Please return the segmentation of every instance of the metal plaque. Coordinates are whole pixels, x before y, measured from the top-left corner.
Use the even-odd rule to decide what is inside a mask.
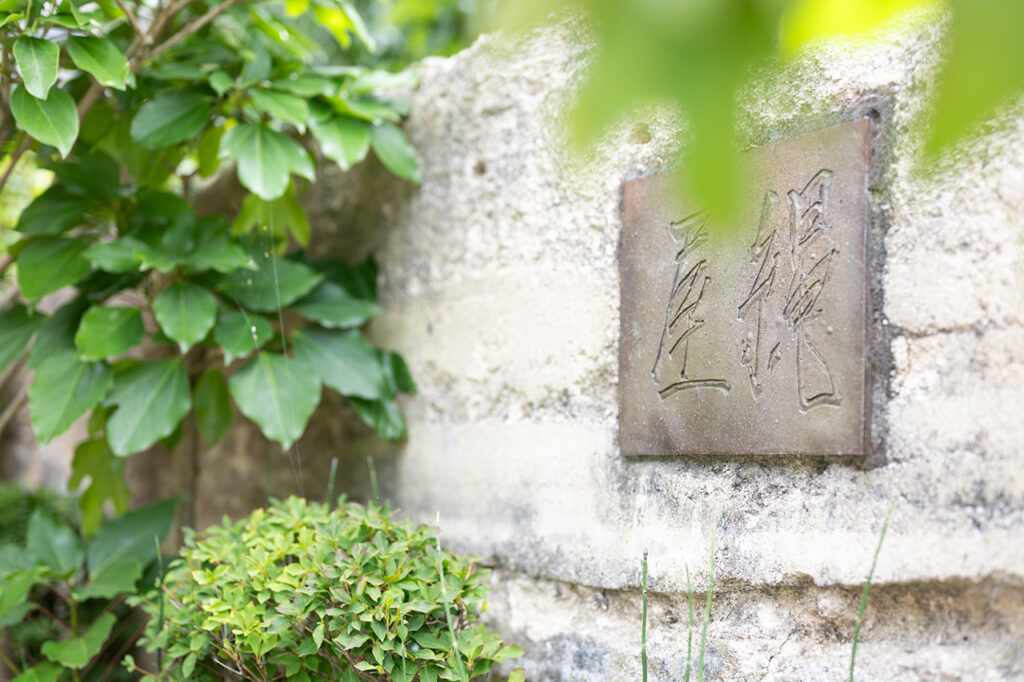
[[[714,454],[734,455],[761,454],[862,455],[868,450],[868,242],[870,222],[868,182],[871,121],[864,118],[752,150],[739,223],[727,228],[709,225],[705,215],[678,197],[675,183],[668,176],[653,176],[625,183],[621,262],[622,282],[619,391],[620,445],[625,455]]]

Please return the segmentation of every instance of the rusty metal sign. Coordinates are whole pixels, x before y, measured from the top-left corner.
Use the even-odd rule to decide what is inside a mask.
[[[752,150],[739,224],[725,230],[709,224],[705,215],[679,198],[671,178],[655,175],[625,183],[621,260],[622,281],[619,392],[620,445],[625,455],[712,454],[736,455],[757,454],[865,455],[868,448],[868,244],[870,221],[868,183],[871,122],[864,118]]]

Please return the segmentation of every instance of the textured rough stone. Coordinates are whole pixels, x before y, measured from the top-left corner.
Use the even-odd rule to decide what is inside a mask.
[[[680,679],[685,663],[685,568],[699,593],[708,586],[707,551],[716,537],[715,597],[706,669],[720,679],[834,679],[846,676],[856,602],[890,503],[894,513],[878,565],[858,665],[863,679],[1015,679],[1023,675],[1019,646],[1024,550],[1024,294],[1024,159],[1024,101],[1012,102],[984,134],[946,155],[926,175],[915,163],[921,145],[916,126],[932,93],[944,24],[939,15],[920,13],[865,45],[824,46],[778,75],[755,79],[745,99],[744,131],[753,145],[876,111],[882,126],[878,172],[871,185],[875,228],[884,232],[885,260],[877,275],[886,292],[879,333],[891,340],[892,370],[888,390],[877,395],[888,412],[885,460],[872,465],[820,458],[694,457],[631,459],[620,456],[616,430],[620,202],[622,181],[666,168],[683,125],[663,110],[652,110],[613,129],[593,155],[574,158],[559,146],[568,98],[586,69],[589,51],[571,20],[509,44],[491,36],[451,59],[425,61],[407,131],[419,151],[425,182],[416,190],[391,180],[372,164],[345,178],[325,173],[307,201],[317,219],[352,223],[364,241],[349,254],[377,253],[386,315],[371,326],[377,341],[404,352],[422,391],[405,402],[412,437],[378,463],[384,494],[413,517],[431,522],[439,511],[444,541],[504,569],[495,580],[494,623],[527,646],[530,678],[560,680],[636,679],[639,653],[639,557],[650,551],[653,679]],[[322,247],[339,255],[349,242],[341,238]]]

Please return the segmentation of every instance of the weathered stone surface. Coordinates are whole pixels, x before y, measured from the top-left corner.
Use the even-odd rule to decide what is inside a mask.
[[[567,97],[585,68],[587,50],[571,23],[534,34],[512,48],[491,37],[451,59],[426,61],[407,130],[420,152],[425,183],[413,191],[371,168],[315,188],[308,205],[320,217],[374,226],[386,315],[371,326],[377,341],[405,353],[422,393],[406,401],[411,439],[378,465],[385,494],[409,514],[428,523],[440,511],[443,540],[504,569],[495,581],[495,624],[526,643],[530,677],[555,680],[635,679],[639,665],[639,558],[645,547],[651,556],[653,679],[679,679],[685,659],[685,567],[699,593],[708,583],[706,554],[714,534],[718,546],[708,671],[722,679],[832,679],[846,675],[855,605],[888,506],[895,509],[878,565],[858,667],[864,679],[1015,679],[1023,674],[1015,639],[1021,628],[1019,591],[1024,574],[1024,423],[1018,416],[1024,403],[1024,161],[1012,150],[1024,144],[1024,102],[1013,106],[987,133],[921,177],[911,164],[919,144],[912,123],[922,112],[938,56],[942,21],[927,14],[909,19],[868,48],[824,47],[780,77],[757,82],[746,101],[749,141],[761,144],[877,111],[881,171],[871,176],[872,228],[884,245],[885,259],[871,269],[872,287],[885,286],[884,308],[871,317],[892,358],[892,375],[873,390],[887,412],[885,459],[868,466],[822,458],[699,457],[630,459],[621,457],[617,420],[620,194],[623,181],[664,170],[678,127],[661,111],[621,125],[595,154],[582,160],[563,153],[558,143]]]
[[[936,63],[939,28],[918,17],[869,50],[833,49],[754,89],[748,113],[753,141],[764,142],[875,109],[881,112],[884,171],[871,178],[874,230],[886,226],[885,309],[878,328],[893,336],[894,371],[889,396],[887,461],[877,469],[824,459],[687,458],[622,459],[617,439],[618,255],[622,181],[663,169],[676,130],[665,115],[625,124],[584,162],[561,151],[557,126],[587,53],[571,24],[540,32],[512,50],[489,38],[451,59],[426,61],[407,131],[420,151],[425,182],[415,191],[367,168],[373,195],[360,191],[360,176],[324,177],[308,201],[316,216],[375,224],[386,315],[371,326],[376,339],[405,353],[422,393],[406,401],[411,440],[381,467],[383,485],[390,498],[415,517],[430,522],[440,510],[446,540],[500,565],[540,576],[614,589],[631,586],[642,547],[651,551],[654,589],[679,590],[686,563],[699,586],[706,581],[701,561],[714,530],[719,542],[718,579],[758,585],[860,584],[886,510],[895,503],[890,533],[876,573],[881,583],[1023,575],[1024,487],[1020,472],[1024,425],[1011,407],[1024,405],[1022,208],[1024,185],[1014,184],[1024,162],[1009,151],[1024,140],[1019,107],[971,149],[927,178],[913,174],[909,160],[917,143],[909,122],[920,112],[929,81],[915,77]],[[954,262],[960,298],[991,302],[988,308],[950,300],[934,256]],[[977,189],[977,202],[962,199]]]
[[[956,582],[926,582],[872,588],[858,646],[855,679],[909,682],[920,680],[1016,680],[1024,676],[1024,650],[1018,645],[1024,633],[1024,594],[1018,584]],[[851,642],[861,592],[855,588],[802,586],[778,588],[717,589],[714,593],[704,661],[705,679],[795,681],[848,679]],[[597,589],[500,572],[492,579],[491,621],[528,651],[522,663],[537,680],[639,680],[641,596],[638,589],[627,592]],[[647,641],[650,680],[684,680],[691,632],[687,594],[649,594]],[[706,594],[693,594],[694,624],[692,630],[691,681],[697,677],[702,620]]]

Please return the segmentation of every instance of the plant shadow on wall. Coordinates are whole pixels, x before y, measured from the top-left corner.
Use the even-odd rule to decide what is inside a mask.
[[[15,641],[30,628],[42,628],[48,642],[26,647],[0,664],[22,680],[101,679],[110,674],[103,666],[130,650],[139,635],[139,622],[113,623],[126,594],[153,583],[158,548],[174,516],[174,500],[130,512],[123,459],[160,443],[167,448],[213,447],[230,428],[235,407],[286,450],[301,436],[325,386],[346,397],[360,417],[386,439],[402,439],[407,427],[394,399],[416,387],[401,356],[368,343],[359,327],[376,314],[376,264],[313,260],[304,255],[312,231],[298,198],[315,176],[316,154],[346,170],[372,152],[391,172],[414,183],[420,180],[414,150],[398,126],[410,103],[395,93],[414,85],[415,74],[361,66],[351,54],[372,55],[374,37],[351,3],[324,0],[277,2],[228,0],[224,2],[123,0],[96,3],[7,0],[0,2],[2,44],[0,141],[6,158],[0,189],[11,183],[24,156],[51,173],[54,181],[22,210],[6,236],[0,271],[15,274],[0,310],[0,377],[22,362],[32,374],[26,395],[34,434],[43,445],[88,416],[88,439],[75,449],[70,485],[82,489],[74,524],[40,513],[32,515],[28,544],[0,547],[0,623]],[[237,215],[196,215],[196,193],[218,173],[234,172],[247,193]]]

